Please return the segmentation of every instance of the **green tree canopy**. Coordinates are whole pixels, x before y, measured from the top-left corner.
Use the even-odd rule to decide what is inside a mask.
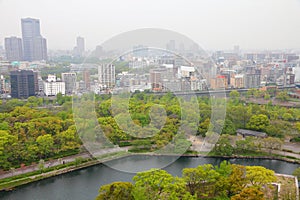
[[[270,121],[266,115],[262,114],[257,114],[259,115],[253,115],[250,119],[250,120],[247,124],[247,128],[251,129],[252,130],[261,131],[265,131],[268,126],[269,126],[270,122]]]
[[[132,194],[133,186],[133,184],[129,182],[115,182],[113,183],[101,186],[99,190],[99,194],[96,198],[95,200],[134,200],[134,198]]]

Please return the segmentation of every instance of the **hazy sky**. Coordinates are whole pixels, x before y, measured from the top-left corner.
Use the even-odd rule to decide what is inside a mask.
[[[205,49],[232,49],[237,43],[243,49],[267,49],[300,48],[300,0],[146,0],[26,0],[0,0],[0,45],[4,43],[4,37],[13,36],[21,36],[21,18],[31,17],[40,19],[42,35],[48,40],[48,49],[71,49],[75,46],[76,36],[85,37],[87,49],[94,49],[96,45],[100,44],[113,36],[123,32],[141,28],[162,28],[172,30],[188,36]]]

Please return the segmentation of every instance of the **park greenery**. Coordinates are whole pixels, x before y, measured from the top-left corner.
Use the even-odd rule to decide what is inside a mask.
[[[26,101],[18,100],[14,99],[7,102],[1,102],[1,110],[6,110],[0,113],[0,163],[1,169],[7,170],[13,167],[14,168],[39,162],[39,160],[65,156],[78,153],[81,145],[81,142],[76,132],[76,128],[72,119],[72,112],[71,107],[66,105],[58,109],[50,109],[46,107],[41,107],[41,99],[31,97]]]
[[[215,121],[211,121],[212,109],[212,100],[207,97],[198,97],[199,112],[198,121],[196,125],[187,121],[189,129],[185,129],[185,134],[194,133],[199,137],[205,138],[209,133],[219,130],[222,135],[214,149],[216,155],[223,155],[242,154],[265,151],[272,153],[272,150],[281,149],[282,142],[284,138],[297,138],[300,130],[300,109],[296,108],[289,108],[282,106],[266,104],[267,105],[247,104],[241,100],[240,94],[236,91],[230,92],[230,98],[227,102],[226,107],[226,116],[225,120],[220,119]],[[195,111],[192,106],[184,106],[185,110],[182,110],[182,104],[178,98],[170,94],[159,96],[153,94],[137,93],[132,95],[129,104],[129,109],[133,122],[143,127],[149,123],[149,109],[156,103],[161,104],[166,111],[167,115],[166,123],[164,127],[151,137],[144,139],[132,136],[140,133],[128,134],[116,124],[116,119],[122,118],[122,112],[121,107],[126,108],[126,106],[120,106],[120,111],[112,117],[111,103],[111,99],[104,100],[99,106],[97,112],[100,125],[106,136],[115,144],[121,146],[131,145],[136,150],[153,151],[171,142],[174,137],[178,136],[178,128],[185,119],[182,117],[185,112],[195,116]],[[263,139],[252,137],[237,141],[236,136],[236,130],[240,128],[263,132],[267,133],[268,137]],[[126,128],[134,132],[135,128]],[[217,127],[223,125],[222,129]],[[184,140],[179,141],[184,143]]]
[[[111,200],[115,199],[122,200],[132,200],[136,199],[141,200],[171,200],[169,199],[176,200],[209,199],[224,200],[228,199],[237,200],[255,199],[256,200],[273,199],[276,189],[270,184],[276,182],[277,178],[273,171],[260,166],[246,166],[231,164],[224,160],[219,166],[214,166],[210,164],[200,165],[195,168],[183,168],[181,177],[175,177],[163,170],[159,169],[152,169],[148,171],[137,173],[133,178],[133,182],[116,182],[101,186],[99,190],[99,194],[96,198],[96,200]]]
[[[213,154],[221,156],[236,154],[246,154],[263,151],[271,154],[273,149],[281,149],[282,139],[287,138],[298,139],[300,130],[300,108],[290,108],[270,103],[263,105],[259,105],[252,103],[245,103],[238,91],[232,91],[229,98],[226,102],[226,119],[211,120],[212,112],[212,105],[217,112],[220,104],[225,103],[225,99],[212,98],[204,96],[196,97],[183,101],[183,97],[178,97],[170,93],[163,94],[157,94],[149,92],[136,92],[130,95],[129,105],[120,100],[117,107],[112,110],[112,100],[111,95],[94,95],[86,94],[80,97],[73,97],[79,99],[86,99],[85,104],[95,108],[98,125],[84,120],[83,126],[74,121],[77,116],[73,117],[72,97],[59,95],[54,99],[31,97],[26,100],[1,100],[0,105],[0,168],[6,170],[34,163],[38,164],[41,159],[47,160],[77,153],[84,150],[80,138],[85,137],[84,132],[90,128],[97,130],[91,138],[100,141],[108,140],[111,145],[117,145],[121,147],[130,146],[130,151],[137,152],[155,152],[168,145],[169,150],[174,153],[183,153],[189,149],[191,143],[186,136],[194,135],[200,138],[204,138],[215,132],[222,134],[214,149]],[[266,132],[269,137],[264,139],[250,138],[243,140],[237,140],[235,136],[238,128]],[[258,98],[278,98],[283,101],[287,100],[286,92],[268,93],[253,89],[248,91],[245,98],[253,97]],[[166,119],[157,116],[151,116],[152,110],[165,109]],[[92,114],[81,108],[74,108],[79,110],[81,115],[88,120],[92,118]],[[132,120],[128,122],[124,114],[128,110]],[[163,122],[162,127],[156,126],[159,122]],[[196,112],[195,105],[198,105],[199,113]],[[154,120],[158,123],[150,123]],[[121,127],[123,123],[127,127]]]

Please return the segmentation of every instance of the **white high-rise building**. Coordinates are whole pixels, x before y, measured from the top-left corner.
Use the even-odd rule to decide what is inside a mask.
[[[59,93],[65,95],[65,83],[60,81],[57,81],[55,75],[48,75],[48,79],[44,82],[44,92],[46,96],[55,96]]]
[[[111,64],[107,64],[109,65],[100,65],[98,68],[98,76],[100,85],[104,88],[113,88],[115,85],[115,66]]]

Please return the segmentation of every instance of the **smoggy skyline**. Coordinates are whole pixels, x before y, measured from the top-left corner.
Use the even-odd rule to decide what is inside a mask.
[[[243,49],[286,49],[295,48],[300,49],[300,0],[289,0],[285,1],[279,0],[206,0],[193,1],[167,0],[163,1],[153,0],[149,1],[141,0],[118,1],[114,0],[107,1],[83,0],[66,1],[52,0],[39,1],[35,0],[0,0],[0,22],[1,26],[0,37],[0,45],[4,45],[4,38],[12,36],[21,37],[21,18],[30,17],[40,19],[41,29],[41,34],[47,39],[48,49],[60,50],[72,49],[76,44],[76,37],[81,36],[85,38],[86,48],[91,50],[112,37],[121,33],[141,28],[161,28],[178,32],[192,39],[205,49],[232,49],[234,45],[239,45]]]

